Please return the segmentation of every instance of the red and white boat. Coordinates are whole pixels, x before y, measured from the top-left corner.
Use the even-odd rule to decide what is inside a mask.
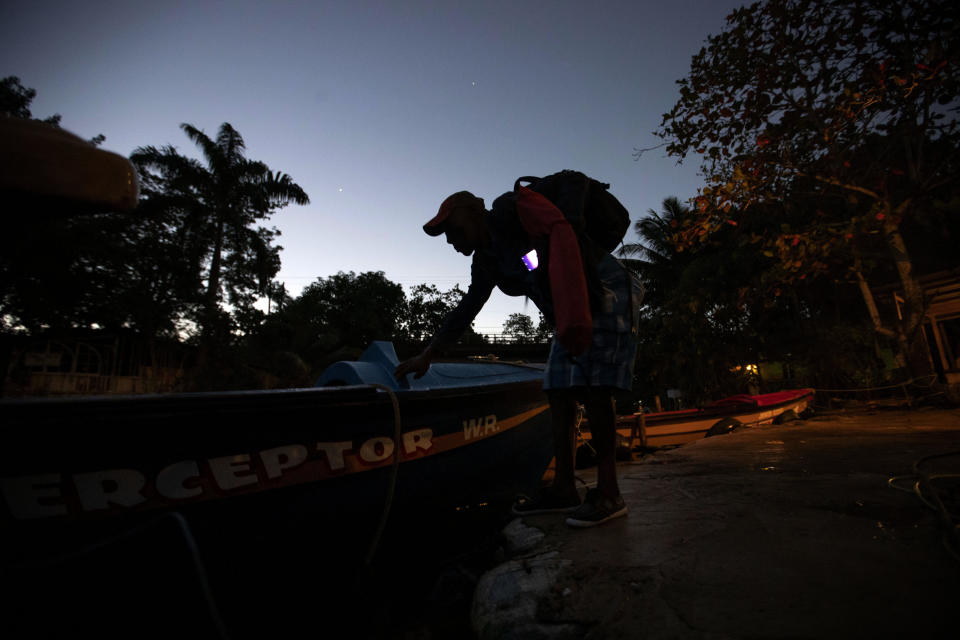
[[[637,446],[653,448],[671,445],[679,445],[711,435],[726,433],[740,426],[754,426],[771,423],[787,411],[792,411],[797,415],[806,410],[814,395],[814,389],[807,388],[757,395],[736,395],[717,401],[698,409],[689,409],[652,413],[640,413],[618,416],[617,424],[618,444],[633,448]],[[588,429],[585,422],[583,429]]]

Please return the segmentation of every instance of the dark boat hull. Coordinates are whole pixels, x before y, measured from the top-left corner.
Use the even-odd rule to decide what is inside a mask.
[[[218,529],[230,535],[312,529],[312,535],[367,539],[370,526],[384,511],[396,453],[394,516],[474,505],[535,488],[552,456],[548,407],[537,374],[525,381],[397,393],[402,434],[396,442],[393,404],[387,392],[370,387],[319,388],[289,391],[4,402],[3,446],[0,451],[3,473],[5,562],[22,561],[27,548],[39,557],[55,555],[138,525],[168,511],[183,514],[194,527]]]

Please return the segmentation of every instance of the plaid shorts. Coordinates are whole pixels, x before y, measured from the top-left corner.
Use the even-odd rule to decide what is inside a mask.
[[[598,265],[599,275],[606,291],[601,310],[593,314],[593,343],[586,353],[575,358],[558,341],[555,333],[545,371],[543,386],[545,390],[578,387],[612,387],[625,390],[631,390],[636,348],[635,329],[638,323],[640,305],[642,304],[643,288],[619,261],[609,254]]]

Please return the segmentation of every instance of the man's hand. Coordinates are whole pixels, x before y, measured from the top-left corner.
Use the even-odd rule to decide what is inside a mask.
[[[426,373],[430,366],[431,356],[428,349],[418,355],[402,362],[395,368],[394,376],[398,382],[402,382],[405,376],[410,373],[414,373],[414,378],[419,379]]]

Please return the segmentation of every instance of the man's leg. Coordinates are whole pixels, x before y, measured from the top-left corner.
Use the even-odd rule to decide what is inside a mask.
[[[587,410],[594,447],[597,453],[598,463],[598,475],[597,488],[589,491],[582,505],[566,519],[568,525],[576,527],[592,527],[627,514],[627,508],[620,494],[616,476],[615,439],[616,413],[611,389],[593,388],[587,398]]]
[[[554,449],[555,453],[555,472],[552,488],[557,495],[567,497],[577,496],[576,484],[574,471],[576,442],[575,428],[576,414],[576,402],[574,397],[570,392],[556,391],[550,391],[549,397],[552,419]]]
[[[620,494],[616,476],[615,439],[616,417],[614,399],[609,389],[603,389],[592,389],[587,399],[586,407],[591,430],[592,442],[597,454],[597,489],[604,497],[615,498]]]
[[[574,397],[570,392],[548,391],[551,412],[553,444],[555,456],[555,471],[553,480],[550,486],[543,489],[538,496],[532,499],[522,496],[511,510],[516,515],[521,515],[556,512],[568,512],[577,507],[581,502],[579,494],[576,489],[574,470],[576,405]]]

